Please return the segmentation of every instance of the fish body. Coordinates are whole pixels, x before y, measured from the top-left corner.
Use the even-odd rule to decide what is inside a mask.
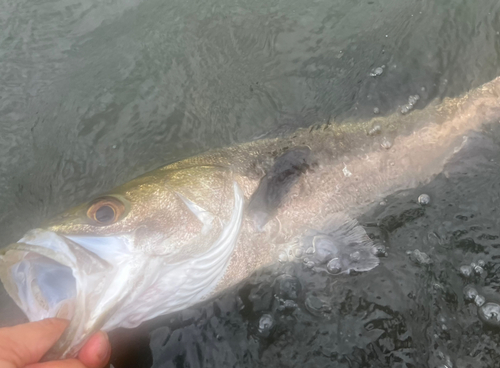
[[[479,129],[483,123],[497,122],[500,117],[500,79],[498,78],[459,98],[445,100],[409,114],[375,118],[371,121],[321,125],[299,130],[287,137],[267,139],[215,150],[157,169],[56,217],[40,228],[30,231],[18,242],[4,248],[0,257],[0,277],[8,292],[31,320],[57,316],[72,319],[70,325],[47,358],[73,357],[88,337],[99,329],[111,330],[117,327],[133,327],[148,319],[185,308],[211,297],[242,281],[258,269],[275,263],[297,259],[332,273],[368,271],[379,263],[370,240],[353,219],[389,193],[425,182],[442,171],[445,164],[463,145],[469,131]]]

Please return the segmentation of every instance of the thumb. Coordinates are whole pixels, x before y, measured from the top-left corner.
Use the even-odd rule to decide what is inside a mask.
[[[25,368],[102,368],[106,366],[109,360],[111,352],[109,341],[106,332],[98,332],[92,336],[82,348],[78,356],[78,359],[71,359],[52,361],[30,365]]]
[[[106,366],[110,358],[111,354],[111,347],[109,341],[108,336],[105,332],[101,331],[92,336],[85,344],[81,349],[78,355],[78,359],[88,368],[100,368]]]
[[[2,367],[9,368],[19,368],[34,363],[38,362],[45,353],[60,337],[69,323],[67,320],[52,318],[30,323],[23,324],[12,327],[0,328],[0,362]]]

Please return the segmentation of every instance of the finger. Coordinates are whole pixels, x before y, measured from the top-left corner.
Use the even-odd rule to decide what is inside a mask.
[[[67,320],[53,318],[35,322],[0,329],[0,362],[4,363],[8,367],[24,367],[25,365],[38,362],[45,353],[59,338],[69,323]]]
[[[78,356],[79,360],[88,368],[101,368],[105,367],[109,360],[111,353],[111,347],[109,341],[108,336],[105,332],[101,331],[92,336],[81,349]]]
[[[68,359],[66,360],[60,360],[41,363],[37,363],[26,366],[25,368],[87,368],[80,360],[76,359]]]

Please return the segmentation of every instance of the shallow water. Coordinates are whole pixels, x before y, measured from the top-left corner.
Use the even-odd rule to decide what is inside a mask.
[[[424,108],[432,99],[454,96],[500,75],[500,4],[496,1],[318,1],[175,1],[145,0],[97,1],[67,0],[38,2],[3,0],[0,18],[0,228],[2,246],[19,239],[26,230],[38,226],[43,219],[152,169],[205,150],[279,133],[331,119],[363,118],[394,113],[416,93],[420,97],[414,108]],[[352,277],[335,277],[313,274],[298,264],[285,272],[297,279],[302,289],[283,312],[273,303],[276,275],[264,273],[248,284],[207,305],[149,323],[130,334],[115,334],[115,366],[189,366],[269,366],[422,367],[456,366],[493,367],[498,353],[496,331],[480,323],[474,303],[465,303],[462,290],[468,282],[490,301],[497,293],[495,239],[499,236],[495,204],[498,200],[497,173],[498,144],[477,144],[489,153],[470,149],[470,159],[457,162],[448,178],[443,175],[424,188],[387,198],[386,204],[359,219],[369,231],[387,243],[388,255],[374,271]],[[4,294],[0,308],[2,325],[22,318]],[[481,260],[485,262],[484,272],[465,281],[459,275],[459,267]],[[428,255],[432,263],[427,265],[414,263],[416,248]],[[431,204],[423,208],[415,200],[424,191],[431,196]],[[261,315],[268,314],[262,325],[275,324],[269,333],[258,332]]]

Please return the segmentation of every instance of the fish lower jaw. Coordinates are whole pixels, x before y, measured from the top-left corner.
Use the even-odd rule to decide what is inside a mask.
[[[54,317],[64,318],[68,319],[72,318],[75,310],[77,290],[76,281],[68,264],[59,262],[62,257],[50,257],[52,252],[40,249],[41,253],[34,251],[32,247],[20,245],[14,249],[7,249],[0,258],[0,277],[7,291],[25,313],[30,321],[34,321]]]

